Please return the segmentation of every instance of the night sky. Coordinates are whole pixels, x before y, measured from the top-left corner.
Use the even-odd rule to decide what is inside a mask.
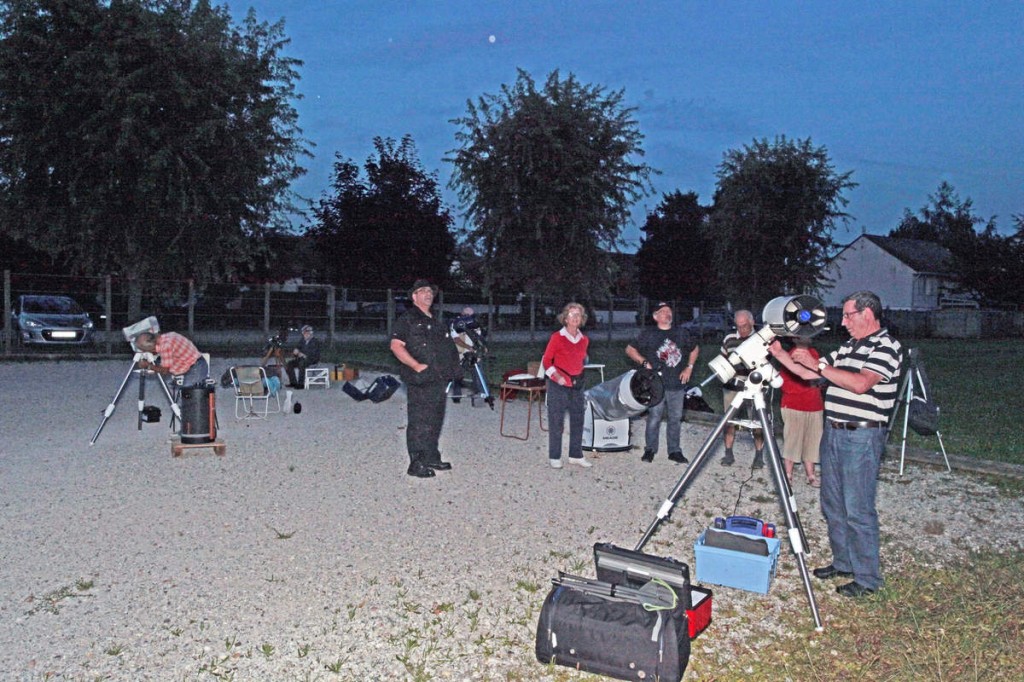
[[[228,3],[239,22],[251,6],[261,21],[283,20],[291,42],[285,54],[303,60],[297,107],[304,135],[317,145],[295,190],[315,200],[328,188],[336,153],[362,163],[372,150],[372,137],[412,135],[424,167],[446,185],[452,169],[441,159],[455,147],[453,118],[465,115],[467,102],[515,81],[517,67],[528,71],[540,85],[553,69],[614,91],[623,89],[644,136],[645,161],[663,173],[653,179],[657,193],[639,203],[623,236],[636,248],[644,216],[660,202],[662,193],[695,191],[710,204],[723,153],[764,137],[808,138],[827,148],[837,172],[851,171],[859,186],[846,194],[852,221],[834,235],[843,244],[862,232],[886,234],[899,223],[905,207],[917,212],[945,179],[986,219],[995,216],[1001,233],[1011,232],[1011,216],[1024,210],[1024,2],[762,2],[689,1],[498,2],[451,0],[232,0]],[[445,189],[443,197],[458,216],[454,195]]]

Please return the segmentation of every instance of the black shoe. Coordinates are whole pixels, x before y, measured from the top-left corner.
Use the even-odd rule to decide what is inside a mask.
[[[854,598],[864,597],[872,594],[876,592],[875,589],[866,587],[854,581],[838,586],[835,591],[842,596]]]
[[[453,397],[451,401],[455,404],[460,404],[461,402],[461,397]]]
[[[764,468],[765,464],[764,459],[762,453],[756,453],[755,457],[752,464],[752,468],[757,469]]]
[[[852,578],[854,574],[852,572],[842,571],[834,567],[835,566],[831,564],[826,566],[813,569],[812,573],[817,579],[826,580],[835,577]]]
[[[430,468],[419,461],[413,461],[410,465],[406,473],[411,476],[423,478],[434,477],[436,473]]]
[[[452,464],[448,462],[438,460],[436,461],[426,461],[422,462],[423,465],[433,470],[442,471],[452,470]]]
[[[688,463],[688,459],[680,452],[670,452],[668,455],[668,459],[672,461],[677,463],[682,464]]]
[[[719,463],[723,466],[730,466],[734,463],[735,459],[731,453],[727,453]]]
[[[645,449],[641,459],[642,462],[650,463],[654,460],[655,452],[649,449]]]

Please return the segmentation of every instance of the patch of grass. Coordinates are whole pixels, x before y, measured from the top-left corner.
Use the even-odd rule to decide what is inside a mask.
[[[294,536],[297,531],[285,532],[280,531],[273,527],[268,524],[267,527],[271,529],[274,533],[276,537],[275,539],[281,540],[290,539]]]
[[[887,584],[877,595],[861,600],[819,597],[828,616],[823,634],[810,633],[805,600],[793,599],[780,613],[780,622],[768,641],[760,642],[757,651],[743,652],[739,663],[728,655],[738,653],[717,651],[711,641],[697,640],[693,663],[699,663],[701,679],[733,679],[737,670],[743,670],[744,679],[837,680],[841,679],[928,680],[1024,680],[1024,608],[1024,585],[1019,578],[1023,552],[1004,554],[989,553],[974,555],[960,565],[940,569],[911,566],[888,571]]]
[[[73,585],[65,585],[38,598],[31,594],[27,601],[34,604],[26,613],[26,615],[33,615],[42,611],[47,611],[54,614],[58,614],[64,601],[71,598],[78,598],[92,596],[85,593],[94,587],[93,580],[79,579]]]
[[[1019,339],[964,341],[960,340],[899,338],[904,347],[919,348],[932,386],[932,393],[941,410],[941,430],[948,453],[981,459],[1024,464],[1024,432],[1017,427],[1016,416],[1024,412],[1024,393],[1002,388],[1017,385],[1024,379],[1024,346]],[[490,386],[498,386],[504,372],[514,368],[525,368],[527,361],[539,359],[545,347],[548,331],[538,330],[536,342],[489,343],[491,353],[482,366]],[[344,345],[345,361],[395,373],[399,367],[385,342],[353,341]],[[607,341],[600,332],[591,332],[590,361],[605,365],[605,378],[614,377],[634,367],[623,352],[627,341]],[[707,363],[720,352],[717,340],[705,340],[702,345],[693,381],[702,381],[712,374]],[[713,381],[704,388],[704,398],[721,415],[723,394],[717,382]],[[815,347],[823,353],[834,351],[845,337],[842,333],[815,339]],[[909,433],[908,445],[929,450],[938,450],[936,438]],[[773,413],[778,415],[779,391],[773,394]]]
[[[524,591],[530,594],[532,594],[536,592],[540,589],[540,585],[537,583],[529,580],[521,579],[516,580],[516,588]]]

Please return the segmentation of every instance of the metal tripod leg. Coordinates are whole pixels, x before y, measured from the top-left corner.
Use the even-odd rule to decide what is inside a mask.
[[[778,447],[768,417],[763,392],[759,392],[754,398],[755,410],[762,425],[766,445],[769,451],[769,459],[776,487],[779,492],[788,529],[788,537],[794,556],[795,554],[817,632],[823,629],[815,598],[805,557],[806,537],[796,509],[796,502],[784,474],[784,469]]]
[[[668,517],[685,488],[693,477],[694,477],[706,458],[710,453],[728,421],[738,409],[737,402],[741,400],[739,395],[736,400],[728,408],[722,418],[702,445],[683,474],[659,509],[656,518],[647,529],[639,542],[635,547],[635,551],[640,551],[663,521]]]
[[[100,423],[90,441],[90,445],[94,445],[100,434],[116,407],[116,405],[133,373],[136,369],[136,361],[133,361],[132,365],[129,369],[111,401],[105,409]]]
[[[477,383],[480,388],[480,396],[489,407],[494,411],[494,399],[489,390],[479,362],[473,363],[477,379]]]
[[[94,445],[117,405],[132,374],[137,372],[139,377],[138,424],[138,429],[142,430],[144,404],[145,400],[145,375],[151,371],[138,368],[138,362],[143,359],[149,359],[153,357],[143,353],[136,353],[129,369],[110,403],[105,409],[100,423],[90,441],[90,445]],[[181,414],[180,408],[171,395],[166,383],[157,375],[158,382],[172,410],[171,424],[176,417],[180,422]]]
[[[656,518],[647,529],[634,550],[641,551],[661,523],[667,518],[689,482],[696,474],[711,451],[728,422],[746,400],[753,400],[758,413],[765,436],[765,442],[769,444],[769,456],[776,485],[779,492],[789,530],[788,537],[799,567],[809,601],[816,630],[823,630],[804,555],[804,538],[802,526],[794,510],[794,501],[784,475],[784,471],[764,407],[763,388],[759,385],[751,385],[748,379],[748,387],[738,394],[692,460],[690,464],[659,509]]]

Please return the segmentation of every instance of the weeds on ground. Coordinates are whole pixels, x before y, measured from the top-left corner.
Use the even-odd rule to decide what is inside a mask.
[[[1024,680],[1024,607],[1024,583],[1019,579],[1023,552],[1005,554],[974,554],[961,567],[940,569],[909,567],[901,572],[891,571],[885,586],[878,594],[858,601],[829,596],[824,610],[830,614],[823,634],[809,633],[805,605],[800,599],[782,612],[776,640],[741,661],[715,658],[713,623],[708,632],[707,648],[698,638],[692,664],[699,665],[701,678],[716,679],[743,679],[766,680],[770,679],[815,680],[861,679],[901,681],[936,680]]]
[[[94,585],[93,580],[80,579],[73,585],[65,585],[38,598],[33,595],[28,596],[27,602],[35,604],[26,613],[26,615],[33,615],[42,611],[47,611],[54,614],[59,614],[62,602],[70,598],[77,598],[91,596],[86,594]]]

